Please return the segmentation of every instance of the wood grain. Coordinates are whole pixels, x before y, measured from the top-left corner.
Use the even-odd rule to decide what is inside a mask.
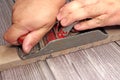
[[[2,80],[1,71],[0,73],[0,80]]]
[[[119,52],[120,48],[120,47],[119,47],[113,43],[108,44],[110,45],[105,45],[101,47],[97,47],[93,49],[89,50],[85,50],[86,53],[86,57],[87,55],[89,60],[94,66],[94,67],[98,72],[101,76],[102,77],[106,80],[118,80],[120,79],[119,75],[120,77],[120,71],[119,66],[120,68],[120,64],[119,60],[120,62],[120,58],[119,54],[120,56],[120,50]]]
[[[55,76],[56,80],[75,80],[73,79],[78,80],[120,80],[120,67],[119,69],[120,65],[120,47],[114,43],[110,43],[110,44],[105,45],[92,48],[80,51],[77,51],[73,53],[63,56],[55,58],[49,59],[47,61],[49,65]]]
[[[52,59],[47,60],[48,63],[55,76],[56,80],[103,80],[101,76],[99,74],[94,68],[94,67],[89,61],[86,57],[86,56],[83,55],[84,53],[80,51],[77,51],[77,52],[69,54],[69,55],[59,57]]]
[[[119,46],[120,46],[120,41],[116,41]]]
[[[10,28],[11,22],[12,19],[11,18],[12,13],[12,9],[13,1],[11,0],[0,0],[0,45],[5,45],[6,43],[4,39],[3,40],[3,36],[5,32],[8,28],[9,26]]]
[[[57,57],[55,58],[47,59],[47,63],[46,61],[38,61],[38,62],[23,66],[20,66],[16,68],[12,68],[1,72],[3,80],[39,80],[120,80],[120,60],[120,48],[117,44],[113,42],[113,43],[106,44],[101,46],[95,47],[89,49],[83,50],[79,50],[66,55]]]
[[[119,30],[120,31],[119,29],[111,29],[106,31],[109,33],[109,37],[107,39],[96,42],[91,43],[84,45],[76,47],[75,47],[68,49],[64,50],[49,54],[41,56],[38,56],[38,57],[25,60],[21,60],[18,56],[17,53],[18,53],[16,48],[15,47],[5,46],[0,46],[0,50],[1,48],[0,53],[0,71],[1,71],[8,68],[15,67],[21,65],[23,65],[34,62],[41,60],[45,60],[46,58],[55,57],[61,55],[67,54],[71,52],[75,52],[73,51],[89,48],[95,46],[101,45],[115,40],[119,40],[120,39],[119,35],[120,36]]]
[[[92,43],[85,45],[72,48],[57,52],[46,55],[39,57],[34,58],[32,59],[24,60],[24,61],[22,60],[18,57],[16,48],[5,46],[0,46],[0,71],[6,69],[13,67],[20,66],[18,65],[23,65],[34,62],[41,60],[44,60],[49,57],[55,57],[61,55],[67,54],[67,53],[76,51],[77,50],[84,49],[99,45],[107,43],[113,41],[118,40],[120,39],[119,35],[120,37],[120,29],[109,29],[109,30],[107,29],[108,34],[109,32],[109,37],[106,39],[101,41],[95,42],[91,44]],[[1,10],[0,15],[1,19],[0,24],[1,29],[0,30],[0,44],[2,45],[7,43],[3,40],[3,35],[6,30],[11,24],[11,20],[12,6],[14,4],[12,0],[1,0],[0,3],[0,12]],[[3,6],[5,7],[2,7]]]
[[[56,53],[50,54],[54,57],[58,55],[69,53],[71,53],[63,56],[61,56],[54,58],[47,59],[47,63],[46,61],[40,61],[51,55],[48,55],[41,57],[24,61],[21,61],[19,57],[17,56],[17,52],[15,48],[11,47],[0,46],[0,52],[3,54],[0,54],[0,70],[6,69],[9,68],[11,69],[2,71],[0,74],[0,80],[120,80],[120,46],[117,44],[120,44],[120,41],[117,41],[117,43],[111,43],[96,47],[84,50],[81,51],[81,48],[85,48],[96,45],[100,45],[97,43],[95,43],[87,45],[88,46],[85,45],[81,47],[77,47]],[[0,35],[4,35],[3,34],[10,25],[11,23],[11,11],[13,3],[12,0],[0,0],[0,17],[1,19],[0,24],[1,28],[0,31]],[[0,36],[0,44],[2,45],[7,43],[4,41],[2,36]],[[100,41],[100,43],[105,43],[109,42],[106,39],[106,42],[104,41]],[[30,65],[21,66],[18,65],[29,64],[27,63],[31,63]],[[120,35],[117,34],[117,39],[119,39],[120,37],[119,38]],[[112,41],[114,41],[113,38],[114,36],[112,35],[111,38]],[[115,33],[112,30],[112,34]],[[11,68],[9,67],[15,67],[17,68]],[[36,63],[32,63],[30,62],[34,62]],[[17,67],[15,66],[19,66],[20,67]],[[119,32],[120,31],[116,32],[119,33]]]
[[[38,62],[37,62],[39,66],[37,67],[40,67],[46,79],[47,80],[56,80],[53,74],[55,73],[52,73],[52,72],[49,67],[47,62],[45,61],[40,61]]]
[[[46,64],[46,62],[44,61],[39,61],[41,62],[33,63],[28,65],[22,66],[20,66],[16,68],[11,69],[4,71],[1,73],[2,77],[3,80],[55,80],[52,74],[51,73],[51,72]]]

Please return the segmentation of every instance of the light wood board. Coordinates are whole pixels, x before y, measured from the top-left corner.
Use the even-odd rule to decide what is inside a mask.
[[[114,43],[109,43],[109,44],[96,47],[84,50],[81,51],[81,50],[73,52],[67,55],[50,59],[47,59],[48,65],[49,65],[52,72],[54,73],[56,80],[120,80],[120,51],[120,47]]]
[[[116,41],[118,45],[120,45],[120,41]]]
[[[56,58],[50,58],[45,61],[39,61],[40,59],[37,60],[33,60],[38,62],[32,63],[33,61],[31,61],[30,60],[23,62],[25,61],[21,61],[17,55],[16,49],[15,49],[8,47],[3,46],[0,47],[0,51],[3,52],[2,57],[1,55],[3,61],[2,62],[0,58],[0,66],[1,66],[0,70],[3,70],[5,71],[0,72],[0,80],[120,80],[120,45],[120,41],[117,41],[117,44],[113,42],[108,44],[92,48],[80,51],[81,47],[80,47],[69,49],[70,51],[65,50],[58,53],[53,54],[52,56],[53,56]],[[2,38],[2,36],[6,29],[10,26],[11,22],[11,17],[10,19],[11,13],[11,7],[13,3],[12,0],[0,0],[0,29],[1,27],[0,32],[0,44],[5,44],[5,42]],[[72,53],[62,56],[57,57],[54,56],[58,56],[60,54],[65,54],[69,52],[71,52]],[[25,62],[29,63],[29,61],[32,64],[17,67],[18,65],[22,65],[27,63]],[[120,35],[117,35],[118,39]],[[88,44],[92,46],[94,44]],[[44,58],[40,58],[43,59],[46,57],[42,57]],[[12,68],[12,67],[16,67],[17,68]],[[117,33],[119,34],[119,30]],[[9,69],[8,70],[4,70],[5,69]],[[10,52],[8,51],[11,50]],[[21,63],[16,63],[19,62]],[[2,9],[2,13],[1,11]]]
[[[41,60],[45,60],[46,58],[55,57],[57,56],[66,54],[74,51],[88,48],[100,45],[113,41],[120,40],[120,29],[115,29],[117,28],[113,29],[106,30],[109,35],[110,36],[106,39],[96,42],[88,44],[85,45],[72,48],[61,51],[60,51],[53,53],[47,55],[39,56],[38,57],[25,60],[21,60],[18,56],[17,53],[17,49],[13,47],[5,46],[0,46],[0,50],[1,48],[0,53],[0,71],[6,69],[13,67],[20,66],[18,65],[23,65],[27,64]]]
[[[91,43],[86,45],[80,46],[73,48],[61,51],[47,55],[31,59],[30,59],[23,61],[19,58],[17,54],[17,50],[14,48],[9,47],[5,46],[0,46],[0,71],[6,69],[13,67],[16,67],[17,66],[26,64],[34,62],[41,60],[43,60],[50,57],[54,57],[60,55],[67,54],[67,53],[82,49],[83,49],[95,46],[107,43],[112,41],[119,40],[120,38],[120,31],[119,29],[115,30],[117,29],[113,29],[106,31],[110,34],[109,38],[108,38],[105,40],[97,42],[91,44]],[[6,30],[11,24],[11,20],[12,10],[13,0],[0,0],[0,19],[1,17],[0,24],[0,36],[1,34],[0,39],[0,44],[2,44],[2,45],[6,43],[3,39],[3,35]]]
[[[84,50],[79,50],[63,56],[59,56],[54,58],[47,59],[46,61],[37,61],[39,62],[28,64],[30,65],[21,66],[2,71],[1,74],[2,80],[120,80],[120,46],[114,42],[112,43],[107,44],[92,48]]]
[[[2,80],[1,71],[0,73],[0,80]]]
[[[33,63],[28,65],[22,66],[16,67],[18,68],[13,68],[8,70],[2,71],[1,74],[3,80],[55,80],[53,75],[52,75],[50,70],[46,62],[45,61],[41,61],[39,62]]]

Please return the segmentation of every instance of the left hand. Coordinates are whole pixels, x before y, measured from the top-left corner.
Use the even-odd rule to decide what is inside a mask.
[[[51,29],[56,20],[56,17],[59,10],[61,6],[63,6],[65,2],[65,0],[16,0],[16,2],[14,6],[13,5],[13,10],[12,23],[13,23],[9,29],[7,31],[4,36],[5,40],[14,45],[20,44],[18,42],[18,40],[19,38],[24,35],[27,34],[24,39],[23,42],[22,47],[24,52],[27,53],[29,52],[34,45],[38,43],[43,36]]]

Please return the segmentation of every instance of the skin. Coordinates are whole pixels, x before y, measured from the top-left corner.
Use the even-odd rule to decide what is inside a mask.
[[[10,43],[14,45],[18,45],[18,38],[25,34],[27,34],[24,39],[22,46],[25,53],[28,53],[34,45],[38,43],[43,36],[51,29],[56,20],[56,17],[58,13],[58,10],[65,4],[65,0],[16,0],[16,2],[14,6],[13,7],[12,26],[11,24],[11,26],[6,32],[4,36],[4,39]]]
[[[63,26],[67,26],[71,24],[76,21],[80,21],[75,25],[74,24],[74,28],[77,30],[83,30],[90,29],[98,27],[108,26],[113,25],[120,25],[120,0],[74,0],[69,3],[65,4],[60,10],[58,16],[57,14],[57,19],[60,21]],[[90,20],[85,20],[85,19],[89,19]]]

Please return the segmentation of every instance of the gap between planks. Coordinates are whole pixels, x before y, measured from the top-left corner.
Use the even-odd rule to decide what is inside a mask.
[[[2,78],[4,80],[55,80],[54,76],[52,74],[50,69],[49,68],[49,67],[45,61],[42,61],[34,63],[28,65],[20,66],[16,68],[9,69],[1,72]]]
[[[119,47],[120,45],[120,41],[116,41],[116,43]]]
[[[120,67],[119,69],[120,65],[120,47],[114,43],[109,43],[109,44],[96,47],[80,51],[77,51],[73,53],[63,56],[51,59],[48,59],[47,61],[56,78],[56,80],[120,80]]]
[[[114,43],[111,43],[104,45],[80,51],[80,50],[73,52],[67,55],[61,56],[55,58],[47,59],[47,62],[43,61],[41,61],[27,65],[23,66],[20,66],[16,68],[12,68],[1,72],[3,80],[119,80],[120,78],[120,68],[119,70],[120,64],[120,47],[113,42]]]

